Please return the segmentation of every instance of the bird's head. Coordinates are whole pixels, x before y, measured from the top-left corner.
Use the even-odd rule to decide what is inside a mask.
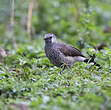
[[[56,36],[54,34],[50,33],[49,34],[45,34],[45,35],[44,39],[46,43],[50,44],[54,42],[56,42]]]

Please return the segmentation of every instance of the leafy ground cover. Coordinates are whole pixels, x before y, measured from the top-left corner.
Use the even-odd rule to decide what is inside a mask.
[[[15,0],[15,23],[14,30],[15,38],[17,42],[18,48],[17,50],[13,49],[11,40],[10,25],[10,14],[9,10],[10,8],[11,2],[3,0],[0,3],[0,41],[0,47],[4,48],[9,50],[9,54],[3,58],[0,62],[0,110],[111,110],[111,29],[110,31],[111,23],[111,0],[103,0],[99,1],[95,0],[73,0],[35,0],[35,6],[33,10],[32,19],[32,28],[33,32],[31,33],[32,39],[31,41],[27,40],[27,32],[26,28],[27,22],[23,20],[26,19],[27,15],[28,5],[31,0]],[[50,32],[51,32],[57,35],[57,39],[73,45],[74,46],[80,49],[85,56],[89,57],[88,53],[91,55],[96,54],[96,62],[101,65],[101,69],[100,69],[92,64],[80,62],[75,63],[72,69],[67,69],[60,75],[60,68],[53,66],[46,57],[44,51],[44,39],[43,41],[44,34]],[[99,51],[94,48],[102,43],[103,42],[107,45]]]
[[[98,63],[100,63],[102,67],[100,70],[92,64],[80,63],[80,62],[75,64],[71,70],[65,70],[62,75],[59,74],[60,70],[60,68],[58,68],[52,65],[45,56],[43,51],[43,48],[39,46],[34,42],[32,47],[32,44],[28,44],[21,48],[21,47],[16,51],[12,51],[8,57],[4,58],[4,62],[0,63],[0,109],[22,109],[20,108],[28,109],[53,110],[51,109],[60,110],[68,110],[66,109],[73,110],[85,109],[88,110],[110,110],[111,108],[110,101],[111,103],[111,70],[110,63],[111,65],[111,60],[109,56],[111,53],[110,54],[110,49],[106,49],[100,52],[98,50],[97,55]]]

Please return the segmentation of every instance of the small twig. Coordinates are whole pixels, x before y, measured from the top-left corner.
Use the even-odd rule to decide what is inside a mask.
[[[10,15],[10,26],[11,34],[12,38],[11,36],[12,39],[12,42],[15,49],[17,49],[17,45],[14,34],[14,0],[12,0],[12,5]]]
[[[31,0],[30,4],[29,2],[28,14],[27,27],[27,31],[28,39],[31,40],[31,25],[32,15],[32,11],[34,3],[34,0]]]
[[[95,54],[91,55],[87,52],[87,53],[90,57],[91,58],[86,60],[86,62],[90,63],[93,62],[95,66],[98,66],[99,67],[98,70],[102,68],[103,67],[99,66],[101,65],[95,62],[96,55]]]

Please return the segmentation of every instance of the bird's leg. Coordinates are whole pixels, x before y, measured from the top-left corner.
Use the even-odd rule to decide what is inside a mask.
[[[71,64],[67,64],[66,67],[69,71],[70,73],[71,71],[72,65]]]
[[[61,67],[61,69],[60,73],[61,75],[65,68],[67,68],[70,72],[71,68],[71,65],[67,64],[63,64]]]
[[[64,63],[61,67],[60,74],[62,74],[65,68],[65,67]]]

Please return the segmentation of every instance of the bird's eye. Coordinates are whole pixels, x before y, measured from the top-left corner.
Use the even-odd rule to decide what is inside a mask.
[[[48,37],[51,38],[52,38],[52,36]]]

